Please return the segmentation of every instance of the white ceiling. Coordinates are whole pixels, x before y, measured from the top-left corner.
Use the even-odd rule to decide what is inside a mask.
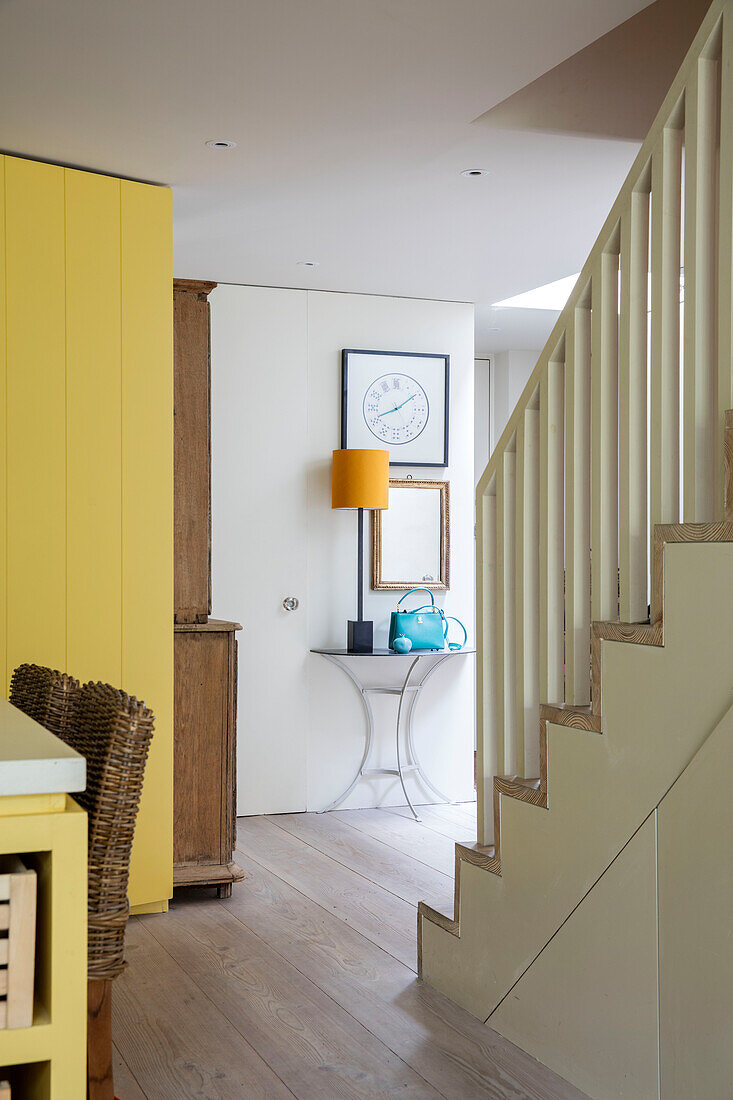
[[[174,189],[175,273],[180,277],[477,301],[477,351],[541,346],[556,316],[525,311],[490,311],[490,303],[579,270],[635,154],[636,142],[496,129],[481,115],[642,8],[649,0],[210,0],[0,0],[0,149],[11,152],[172,185]],[[221,137],[239,143],[229,152],[211,151],[203,143]],[[461,169],[488,168],[490,176],[463,179]],[[295,266],[303,258],[320,262],[312,271]]]

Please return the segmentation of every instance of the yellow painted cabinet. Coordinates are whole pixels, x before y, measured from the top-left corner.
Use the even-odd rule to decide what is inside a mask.
[[[25,853],[25,861],[37,873],[38,893],[33,1023],[30,1027],[0,1030],[0,1078],[9,1077],[13,1082],[13,1093],[31,1100],[69,1100],[86,1095],[86,963],[87,941],[86,897],[86,815],[69,795],[0,798],[0,853]]]
[[[0,678],[5,695],[11,670],[20,662],[33,661],[63,669],[83,680],[104,679],[144,699],[156,714],[156,729],[147,771],[133,854],[130,900],[133,906],[164,907],[172,888],[172,657],[173,653],[172,510],[172,298],[171,193],[164,188],[3,156],[0,165],[0,453],[5,455],[5,476],[0,478]]]

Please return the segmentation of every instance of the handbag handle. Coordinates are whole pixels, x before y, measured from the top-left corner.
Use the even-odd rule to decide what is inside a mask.
[[[448,641],[448,648],[453,651],[461,650],[467,644],[467,631],[464,625],[460,620],[453,616],[444,616],[444,637],[446,641]],[[463,639],[462,643],[449,642],[447,636],[449,627],[448,626],[449,621],[456,621],[463,631]]]
[[[417,592],[427,592],[431,599],[431,605],[426,605],[416,610],[422,610],[426,607],[435,605],[435,600],[432,592],[426,588],[418,587],[419,588],[414,588],[405,593],[398,601],[398,606],[409,596]]]

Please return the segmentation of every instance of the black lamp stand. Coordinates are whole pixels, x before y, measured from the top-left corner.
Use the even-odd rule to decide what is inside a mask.
[[[364,508],[358,508],[358,558],[357,581],[357,621],[349,620],[347,626],[347,650],[351,653],[373,653],[373,621],[364,621],[363,616],[363,569],[364,547]]]

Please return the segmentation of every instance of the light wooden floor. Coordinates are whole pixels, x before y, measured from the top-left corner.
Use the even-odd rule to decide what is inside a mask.
[[[135,918],[128,929],[128,969],[114,985],[115,1091],[121,1100],[165,1100],[296,1097],[300,1100],[369,1100],[383,1098],[472,1100],[476,1098],[579,1098],[583,1095],[416,978],[416,904],[422,898],[442,908],[452,897],[454,840],[475,838],[474,805],[426,807],[419,825],[401,808],[240,818],[237,860],[248,875],[227,901],[218,901],[205,891],[181,893],[168,915]]]

